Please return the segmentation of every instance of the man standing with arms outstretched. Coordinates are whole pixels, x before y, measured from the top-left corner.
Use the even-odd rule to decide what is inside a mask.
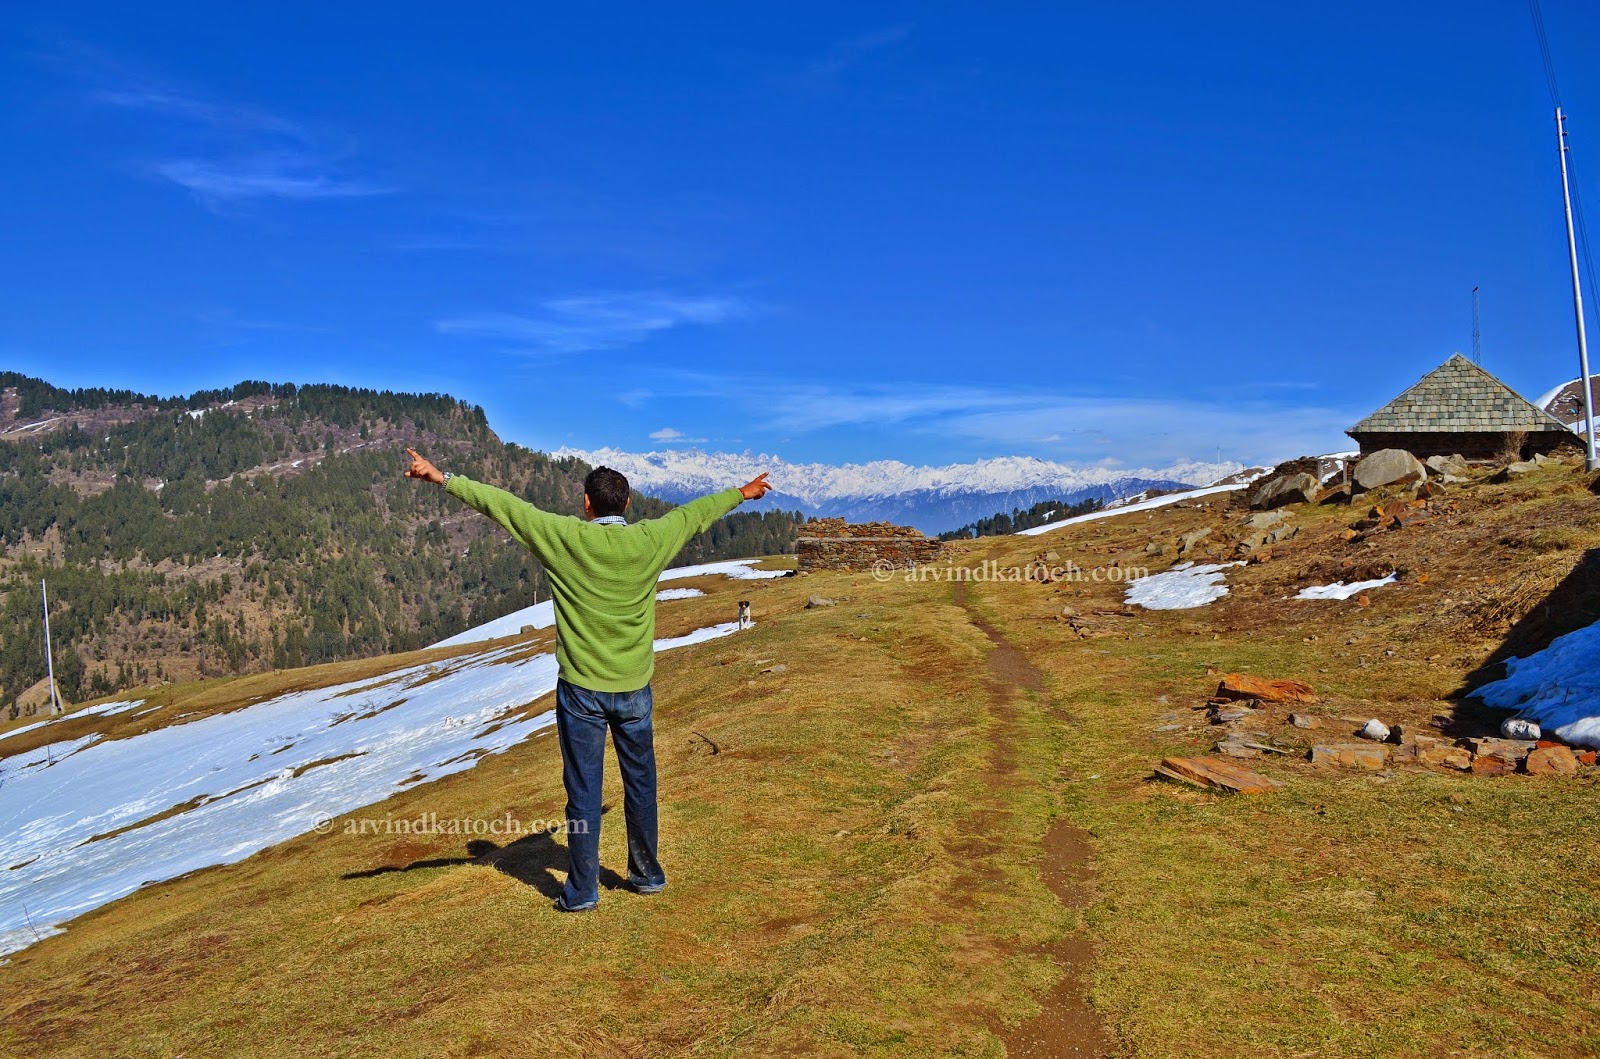
[[[629,525],[624,518],[630,491],[626,477],[609,467],[594,468],[584,480],[584,519],[550,514],[501,489],[442,471],[410,448],[412,462],[406,476],[432,482],[501,525],[542,563],[551,586],[557,633],[557,724],[567,799],[568,879],[554,907],[565,912],[587,911],[597,905],[604,746],[607,729],[611,734],[623,781],[629,882],[638,894],[658,893],[667,882],[658,860],[657,792],[651,694],[656,584],[662,570],[688,541],[744,500],[760,499],[770,488],[764,472],[746,485],[699,498],[660,517]]]

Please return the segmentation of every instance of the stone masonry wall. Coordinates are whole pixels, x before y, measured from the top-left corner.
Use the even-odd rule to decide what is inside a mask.
[[[801,527],[797,541],[798,569],[802,572],[822,570],[867,571],[883,560],[898,568],[906,568],[936,561],[942,554],[942,541],[926,537],[916,529],[883,522],[852,524],[838,518],[810,519]]]
[[[1414,433],[1386,432],[1353,432],[1350,436],[1356,440],[1363,455],[1386,448],[1404,449],[1420,459],[1435,455],[1459,454],[1470,460],[1493,459],[1502,453],[1507,441],[1508,434],[1487,432],[1471,433],[1458,432]],[[1568,445],[1579,446],[1582,442],[1577,435],[1566,431],[1546,431],[1527,434],[1522,448],[1523,459],[1536,454],[1550,455],[1557,449]]]

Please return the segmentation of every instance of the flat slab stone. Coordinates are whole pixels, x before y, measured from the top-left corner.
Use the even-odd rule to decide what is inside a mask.
[[[1388,756],[1386,747],[1371,743],[1337,743],[1316,745],[1311,748],[1310,759],[1313,764],[1372,770],[1380,770],[1387,766]]]
[[[1157,776],[1178,782],[1209,789],[1216,789],[1247,794],[1264,793],[1278,790],[1283,786],[1282,782],[1254,772],[1229,760],[1213,757],[1187,758],[1171,757],[1163,760],[1155,770]]]

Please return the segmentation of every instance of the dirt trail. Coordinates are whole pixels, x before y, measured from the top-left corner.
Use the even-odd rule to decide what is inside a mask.
[[[1041,1001],[1042,1011],[1032,1019],[1002,1034],[1008,1057],[1101,1057],[1110,1054],[1110,1042],[1098,1015],[1088,1002],[1085,976],[1093,956],[1091,942],[1080,933],[1064,937],[1044,949],[1064,975]],[[965,582],[955,582],[955,602],[966,610],[970,621],[992,642],[988,660],[990,694],[999,729],[991,751],[991,767],[1000,786],[1014,781],[1017,707],[1013,701],[1018,691],[1046,694],[1045,676],[1027,657],[969,605]],[[1078,908],[1087,901],[1086,883],[1091,852],[1087,833],[1058,817],[1045,834],[1042,879],[1066,908]],[[970,840],[968,852],[976,852],[983,839]]]

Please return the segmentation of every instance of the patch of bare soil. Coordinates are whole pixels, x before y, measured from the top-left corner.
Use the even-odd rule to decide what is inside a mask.
[[[1042,1012],[1004,1037],[1009,1057],[1099,1057],[1109,1054],[1110,1042],[1097,1012],[1089,1004],[1085,982],[1094,953],[1090,941],[1081,934],[1071,934],[1053,943],[1043,951],[1064,971],[1063,976],[1042,1000]],[[1080,907],[1087,902],[1086,886],[1091,852],[1085,832],[1058,818],[1046,834],[1044,841],[1045,858],[1042,872],[1045,883],[1066,907]]]
[[[1100,1019],[1087,999],[1086,974],[1094,953],[1089,939],[1081,934],[1071,934],[1052,943],[1043,950],[1063,971],[1062,977],[1041,1000],[1041,1013],[1002,1035],[1008,1055],[1023,1057],[1097,1057],[1109,1054],[1109,1040]],[[1018,690],[1042,694],[1047,690],[1044,675],[1006,637],[967,605],[966,583],[955,582],[955,602],[968,610],[969,618],[993,645],[988,657],[991,709],[999,725],[990,749],[995,788],[1015,783],[1015,742],[1018,737],[1015,698]],[[1091,850],[1086,832],[1058,818],[1045,834],[1042,879],[1066,908],[1079,908],[1087,901],[1086,885]],[[987,853],[984,819],[999,810],[990,808],[973,814],[979,830],[955,850],[973,861]],[[958,894],[970,902],[981,880],[970,874],[958,880]]]

